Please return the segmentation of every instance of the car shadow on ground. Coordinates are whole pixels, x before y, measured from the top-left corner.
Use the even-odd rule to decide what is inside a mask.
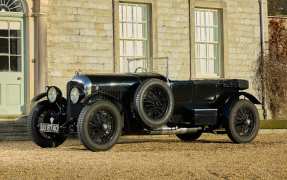
[[[226,144],[231,143],[230,141],[216,140],[210,140],[202,139],[194,141],[189,142],[179,141],[181,140],[165,139],[122,139],[124,140],[120,140],[117,144],[135,144],[152,143],[166,143],[170,144],[173,143],[177,144],[182,143],[190,143],[197,144],[195,143],[202,144]]]
[[[157,149],[159,146],[161,149],[161,151],[168,151],[175,146],[179,148],[179,150],[189,148],[188,144],[193,145],[200,144],[204,145],[205,144],[219,145],[226,144],[233,144],[232,142],[224,139],[216,140],[200,139],[195,141],[189,142],[185,142],[175,139],[163,139],[157,138],[159,139],[151,138],[123,138],[119,140],[119,141],[112,150],[118,152],[125,152],[129,151],[130,152],[149,151],[153,149]],[[88,151],[85,147],[78,144],[74,144],[67,145],[65,146],[65,150],[74,151]],[[180,146],[180,144],[184,145],[185,146]]]

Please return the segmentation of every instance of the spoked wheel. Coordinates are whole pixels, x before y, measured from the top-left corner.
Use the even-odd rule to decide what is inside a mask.
[[[163,125],[166,124],[172,115],[174,107],[174,99],[172,91],[166,83],[160,80],[156,79],[151,79],[145,82],[140,86],[135,94],[135,106],[138,113],[141,118],[146,125],[150,127],[155,128]]]
[[[92,151],[103,151],[112,148],[119,138],[121,134],[122,130],[122,118],[120,113],[117,107],[113,103],[106,101],[100,101],[92,105],[87,106],[83,109],[79,117],[78,122],[78,131],[79,137],[81,141],[85,147]]]
[[[197,131],[197,132],[185,134],[178,134],[176,135],[179,139],[183,141],[190,142],[197,140],[202,135],[202,131]]]
[[[64,134],[52,133],[48,133],[40,131],[40,125],[41,123],[45,123],[50,124],[52,119],[54,124],[60,124],[59,120],[61,120],[58,118],[61,118],[57,109],[47,102],[44,101],[36,105],[33,109],[28,117],[28,127],[31,133],[33,142],[39,146],[43,148],[48,148],[57,147],[63,143],[66,139],[66,135]]]
[[[240,100],[233,105],[230,112],[228,124],[227,129],[228,135],[231,140],[236,143],[248,143],[255,139],[257,135],[259,130],[260,122],[258,112],[254,104],[253,105],[250,101],[244,100]]]
[[[143,97],[143,108],[149,118],[156,120],[162,118],[168,109],[169,102],[168,101],[168,95],[166,91],[159,86],[152,86],[150,87],[149,87]]]

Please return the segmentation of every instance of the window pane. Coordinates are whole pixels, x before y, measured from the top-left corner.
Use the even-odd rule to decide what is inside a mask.
[[[132,22],[132,6],[127,6],[126,9],[126,21],[131,22]]]
[[[121,4],[119,7],[119,20],[122,21],[123,17],[123,6]]]
[[[139,7],[137,7],[137,13],[136,11],[137,16],[137,20],[135,21],[140,22],[141,22],[145,20],[144,17],[143,8]]]
[[[8,31],[9,33],[8,28],[9,30],[8,26],[8,22],[4,21],[0,21],[0,37],[8,37],[9,35],[9,34]]]
[[[141,6],[142,12],[143,16],[142,14],[142,19],[143,21],[147,21],[150,17],[149,18],[148,6]]]
[[[219,18],[217,10],[205,9],[197,9],[195,13],[195,20],[196,24],[195,31],[195,42],[196,44],[195,55],[197,63],[196,64],[197,68],[196,69],[198,74],[204,74],[215,75],[215,74],[219,75],[220,71],[219,69],[220,63],[220,57],[219,59],[220,51],[220,47],[221,47],[219,39],[220,35],[218,24],[219,24]]]
[[[0,53],[8,54],[9,52],[9,47],[8,49],[9,45],[9,40],[6,38],[0,38]]]
[[[127,34],[128,35],[124,37],[131,38],[133,37],[133,28],[132,23],[127,23],[127,24],[126,28],[128,28],[126,30]]]
[[[139,22],[137,16],[137,8],[138,7],[134,6],[133,5],[132,14],[133,12],[132,17],[133,15],[132,20],[134,22]]]
[[[122,55],[123,57],[124,53],[124,41],[121,40],[120,43],[120,55]]]
[[[211,59],[215,58],[215,53],[216,55],[215,51],[217,51],[217,49],[215,45],[213,44],[209,44],[207,45],[208,47],[207,58]]]
[[[215,66],[214,61],[215,63],[214,59],[209,59],[208,62],[208,73],[215,74],[214,68]]]
[[[121,65],[121,71],[127,72],[126,71],[129,67],[127,59],[142,58],[145,60],[138,60],[139,62],[133,62],[130,66],[130,72],[137,67],[134,66],[142,66],[146,60],[148,56],[147,46],[149,46],[147,32],[149,27],[145,21],[148,19],[147,14],[148,6],[143,4],[139,4],[121,3],[120,8],[120,17],[122,18],[120,21],[120,49]]]
[[[130,57],[133,56],[134,56],[134,45],[133,41],[126,41],[125,44],[125,55]]]
[[[6,21],[0,21],[0,29],[8,29],[8,22]]]
[[[8,37],[8,30],[0,29],[0,37]]]
[[[207,32],[207,28],[201,28],[201,41],[204,42],[208,41],[208,38],[207,35],[208,37]]]
[[[5,72],[9,71],[9,57],[7,56],[0,56],[0,70],[1,72]]]
[[[207,52],[206,48],[206,44],[200,44],[199,47],[199,58],[206,58],[207,56],[206,50]]]
[[[21,57],[19,56],[11,56],[10,59],[10,68],[12,72],[21,72]]]
[[[142,41],[137,41],[136,43],[135,41],[136,47],[136,52],[135,56],[140,57],[144,56],[144,42]]]
[[[9,24],[10,32],[10,36],[13,37],[21,37],[21,23],[19,22],[10,22]]]
[[[122,8],[122,21],[126,21],[127,19],[127,15],[126,17],[127,13],[126,10],[126,6],[123,5]]]
[[[205,18],[205,12],[201,11],[200,14],[200,26],[205,26],[206,25]]]
[[[211,12],[206,12],[206,26],[214,26],[214,14],[211,10]]]
[[[19,30],[10,30],[10,36],[13,37],[21,37],[21,31]]]
[[[219,74],[220,72],[220,66],[219,61],[217,58],[214,62],[214,72],[215,74]]]
[[[15,39],[10,39],[10,54],[15,55],[21,55],[21,39],[17,39],[13,38]]]
[[[208,28],[206,29],[207,33],[206,31],[207,39],[207,41],[210,42],[214,42],[214,33],[213,35],[214,29],[212,28]]]
[[[202,74],[206,74],[207,72],[207,65],[206,67],[207,64],[206,59],[200,59],[196,62],[198,62],[197,67],[197,69],[198,73]]]
[[[219,15],[218,11],[216,12],[214,12],[213,20],[214,26],[218,26],[219,24]]]

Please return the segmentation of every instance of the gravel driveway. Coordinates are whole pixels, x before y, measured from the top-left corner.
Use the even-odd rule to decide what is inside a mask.
[[[42,149],[29,142],[0,142],[0,179],[45,179],[119,179],[222,179],[287,179],[287,133],[269,133],[267,134],[260,134],[254,143],[243,145],[231,144],[229,140],[224,135],[204,135],[200,140],[193,143],[185,143],[181,142],[173,136],[158,136],[124,137],[111,151],[105,152],[92,153],[81,146],[78,140],[70,140],[60,147],[56,149]]]

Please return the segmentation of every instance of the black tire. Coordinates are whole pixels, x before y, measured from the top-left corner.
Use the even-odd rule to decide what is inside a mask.
[[[259,114],[257,109],[254,104],[247,100],[239,100],[234,103],[231,107],[228,121],[226,129],[229,138],[235,143],[249,143],[253,141],[256,137],[258,133],[260,126]]]
[[[39,127],[38,122],[42,120],[41,118],[46,119],[41,116],[45,113],[49,112],[51,110],[56,111],[54,107],[46,101],[45,101],[38,103],[32,110],[28,117],[27,121],[28,131],[31,132],[32,141],[39,146],[43,148],[52,148],[57,147],[65,142],[67,136],[63,134],[49,134],[43,133],[39,131]]]
[[[162,81],[158,79],[151,79],[142,83],[138,88],[135,94],[134,103],[135,108],[139,116],[145,124],[149,127],[153,128],[157,128],[166,124],[171,117],[173,113],[174,107],[174,97],[172,91],[166,82]]]
[[[105,151],[111,149],[116,143],[121,135],[122,129],[122,117],[120,112],[118,108],[112,103],[108,101],[99,101],[94,104],[84,107],[79,116],[77,125],[79,138],[83,145],[88,149],[92,151]]]
[[[199,139],[202,134],[202,131],[197,131],[197,132],[185,134],[177,134],[176,136],[181,140],[187,142],[191,142],[196,140]]]

